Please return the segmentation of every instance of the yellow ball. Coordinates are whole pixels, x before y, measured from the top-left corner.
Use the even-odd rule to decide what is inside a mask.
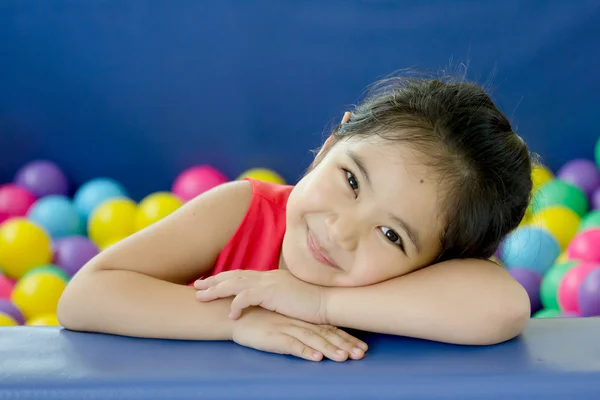
[[[568,261],[568,259],[566,251],[563,251],[557,259],[556,258],[555,264],[562,263]]]
[[[541,228],[546,230],[552,234],[558,242],[562,251],[564,251],[577,232],[580,221],[580,217],[572,210],[566,207],[560,206],[553,206],[544,209],[534,215],[529,223],[529,225]]]
[[[33,270],[18,280],[11,294],[11,299],[16,306],[20,309],[27,320],[43,314],[56,313],[58,302],[67,284],[66,281],[56,274],[48,272],[36,272]]]
[[[503,266],[502,262],[496,257],[494,256],[492,256],[488,259],[491,261],[495,263],[500,266]]]
[[[249,178],[277,184],[286,184],[285,180],[280,175],[273,171],[269,169],[263,168],[255,168],[246,171],[239,176],[238,180],[245,178]]]
[[[533,182],[533,192],[535,192],[539,187],[548,182],[554,178],[553,173],[546,167],[537,163],[532,169],[531,177]]]
[[[40,226],[24,218],[13,218],[0,225],[0,265],[6,275],[12,278],[20,278],[28,271],[33,268],[40,265],[48,264],[52,258],[51,239],[47,232]]]
[[[18,326],[18,323],[11,317],[10,316],[3,313],[0,313],[0,326],[5,326],[3,327],[12,326]]]
[[[167,216],[182,206],[183,202],[173,194],[169,192],[157,192],[147,196],[140,202],[137,210],[135,226],[136,232],[158,221]]]
[[[60,326],[60,324],[55,313],[49,313],[47,314],[41,314],[26,321],[26,325],[31,326]]]
[[[137,209],[137,205],[133,200],[121,197],[108,200],[99,205],[91,214],[88,221],[88,234],[90,239],[101,248],[105,247],[107,243],[120,240],[130,235],[135,232],[135,221]]]

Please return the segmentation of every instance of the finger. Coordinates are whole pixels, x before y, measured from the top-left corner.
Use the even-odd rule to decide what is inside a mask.
[[[233,270],[231,271],[225,271],[213,276],[207,277],[209,278],[199,279],[194,282],[194,287],[197,289],[205,289],[216,285],[222,282],[233,279],[238,279],[245,278],[253,276],[252,272],[257,272],[255,271]]]
[[[234,296],[249,288],[254,283],[248,279],[237,279],[233,280],[223,281],[206,289],[197,290],[196,299],[203,301],[210,301],[218,298],[222,298]]]
[[[323,354],[295,337],[284,333],[280,333],[272,336],[270,339],[271,347],[266,351],[282,354],[286,354],[312,361],[321,361],[323,358]]]
[[[245,308],[253,306],[257,306],[265,308],[270,310],[270,308],[266,307],[266,300],[269,295],[266,289],[259,289],[251,288],[241,292],[237,295],[236,295],[231,304],[231,308],[229,318],[234,319],[238,319],[242,313]]]
[[[324,356],[332,360],[341,362],[347,360],[349,356],[348,352],[337,346],[323,336],[319,334],[319,330],[317,326],[311,325],[315,329],[311,329],[310,323],[309,327],[305,327],[297,325],[290,325],[285,329],[285,333],[299,340],[303,343],[319,352]]]
[[[363,341],[351,335],[342,329],[340,329],[334,326],[328,325],[320,325],[326,327],[329,329],[334,330],[337,334],[338,335],[345,339],[349,342],[353,344],[354,347],[357,347],[365,352],[368,350],[368,344]]]
[[[306,323],[303,321],[296,321],[297,324],[312,330],[318,335],[322,337],[338,348],[345,351],[348,355],[348,356],[354,360],[361,360],[365,355],[365,351],[357,345],[357,339],[342,330],[330,325],[314,325]]]

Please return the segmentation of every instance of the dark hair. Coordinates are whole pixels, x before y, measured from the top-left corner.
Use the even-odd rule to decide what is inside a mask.
[[[349,121],[334,128],[332,134],[335,138],[378,135],[383,138],[402,141],[421,153],[425,163],[438,173],[444,192],[445,228],[440,239],[442,249],[437,261],[459,258],[490,258],[504,237],[518,226],[526,211],[532,187],[531,175],[532,161],[526,144],[512,129],[509,121],[481,87],[471,82],[409,77],[393,77],[381,81],[372,86],[366,98],[352,110]]]

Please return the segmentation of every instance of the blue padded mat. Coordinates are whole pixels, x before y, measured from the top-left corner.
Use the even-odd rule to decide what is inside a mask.
[[[364,360],[341,363],[327,362],[313,363],[291,357],[259,352],[227,342],[196,342],[142,339],[96,334],[76,333],[53,327],[20,327],[0,329],[0,399],[172,399],[413,399],[446,398],[469,399],[600,399],[600,319],[580,319],[532,320],[525,333],[517,339],[497,346],[485,347],[456,346],[419,340],[378,335],[365,335],[371,349]]]

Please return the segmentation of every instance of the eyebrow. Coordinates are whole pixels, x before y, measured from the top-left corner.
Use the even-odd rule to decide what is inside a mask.
[[[399,225],[405,231],[409,238],[413,242],[418,254],[420,251],[420,241],[415,229],[412,227],[401,218],[390,213],[389,218]],[[365,165],[361,157],[347,148],[346,153],[348,156],[356,165],[372,190],[372,183],[369,176],[368,170]]]

